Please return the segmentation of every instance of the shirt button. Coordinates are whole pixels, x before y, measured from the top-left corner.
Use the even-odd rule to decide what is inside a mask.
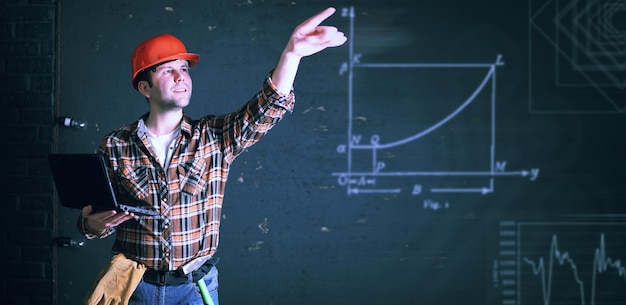
[[[168,201],[168,199],[166,198],[164,198],[162,199],[163,203],[167,203]]]
[[[168,223],[167,225],[166,223],[164,226],[163,224],[163,229],[168,229],[169,227]]]

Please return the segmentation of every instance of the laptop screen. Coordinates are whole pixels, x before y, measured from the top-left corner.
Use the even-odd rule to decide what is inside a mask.
[[[107,177],[106,169],[99,154],[49,154],[48,157],[58,195],[61,205],[69,208],[80,209],[87,205],[92,205],[95,211],[111,210],[117,207],[116,201]]]

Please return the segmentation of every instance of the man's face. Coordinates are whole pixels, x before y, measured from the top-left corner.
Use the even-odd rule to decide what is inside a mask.
[[[192,80],[189,73],[189,66],[187,60],[175,60],[163,64],[157,67],[155,72],[151,72],[153,86],[149,88],[149,98],[152,103],[164,110],[175,108],[181,108],[185,107],[189,104],[192,93]]]

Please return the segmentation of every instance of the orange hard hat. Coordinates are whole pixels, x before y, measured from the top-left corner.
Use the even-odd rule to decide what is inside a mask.
[[[184,44],[177,38],[170,34],[160,34],[144,41],[136,47],[131,56],[132,86],[137,90],[136,76],[142,71],[157,64],[179,59],[188,61],[190,67],[194,66],[199,60],[200,55],[192,53],[188,53]]]

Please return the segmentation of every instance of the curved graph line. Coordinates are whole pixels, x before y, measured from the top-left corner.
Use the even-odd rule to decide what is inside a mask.
[[[355,149],[384,149],[389,148],[407,143],[417,139],[433,131],[441,126],[450,120],[470,104],[474,99],[482,90],[489,80],[495,71],[494,66],[492,66],[482,82],[467,100],[454,111],[443,119],[427,129],[421,132],[407,138],[385,144],[359,145],[354,145],[350,148]]]
[[[541,284],[543,300],[543,305],[551,305],[553,277],[557,272],[553,270],[556,265],[555,259],[561,267],[567,263],[572,270],[574,280],[579,288],[580,299],[582,305],[586,305],[585,290],[585,284],[579,275],[577,265],[568,252],[562,252],[559,248],[556,234],[553,235],[549,252],[547,267],[543,257],[537,262],[525,257],[522,259],[525,263],[531,266],[533,275],[541,277]],[[626,279],[626,269],[620,260],[613,259],[606,254],[605,236],[601,233],[600,240],[600,246],[594,250],[593,266],[593,270],[591,282],[591,296],[589,304],[596,305],[596,293],[597,275],[606,272],[611,268],[616,270],[617,275]]]

